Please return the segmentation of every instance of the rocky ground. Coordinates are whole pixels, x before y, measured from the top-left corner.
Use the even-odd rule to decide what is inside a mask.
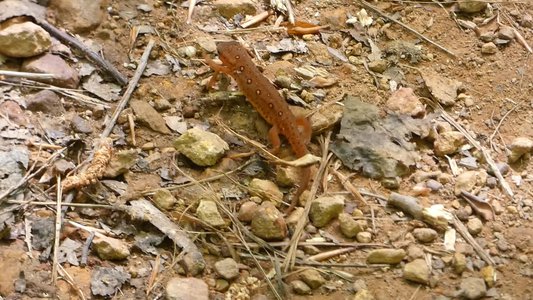
[[[32,2],[7,0],[0,3],[0,299],[368,299],[533,299],[533,166],[533,69],[531,59],[533,40],[533,3],[526,1],[299,1],[287,10],[286,1],[223,0],[178,2],[168,1],[106,1],[56,0]],[[205,63],[204,56],[216,57],[216,41],[238,40],[290,104],[295,115],[308,115],[314,132],[309,148],[312,155],[296,161],[286,144],[277,158],[269,154],[268,125],[239,92],[235,82],[223,75],[211,90],[206,86],[214,72]],[[299,179],[298,166],[311,164],[314,181],[290,214],[286,211]],[[283,21],[295,17],[295,26]]]

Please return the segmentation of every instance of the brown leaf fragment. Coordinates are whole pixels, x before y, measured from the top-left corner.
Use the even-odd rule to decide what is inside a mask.
[[[472,208],[475,213],[483,218],[484,220],[489,221],[494,219],[494,210],[492,206],[487,202],[478,197],[477,196],[465,191],[461,191],[460,195],[467,201]]]

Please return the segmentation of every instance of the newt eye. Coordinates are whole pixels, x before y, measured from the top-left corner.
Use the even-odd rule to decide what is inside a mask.
[[[244,71],[245,67],[244,69],[244,66],[240,66],[239,69],[241,72]]]
[[[259,95],[261,94],[261,90],[256,90],[256,94]]]
[[[278,113],[278,117],[279,115],[281,117],[283,114],[283,112],[279,111]]]
[[[235,55],[235,59],[238,59],[236,60],[240,59],[240,55]]]
[[[271,110],[273,108],[273,104],[271,103],[268,104],[268,105]]]
[[[247,83],[250,84],[252,83],[252,80],[251,79],[247,79]]]

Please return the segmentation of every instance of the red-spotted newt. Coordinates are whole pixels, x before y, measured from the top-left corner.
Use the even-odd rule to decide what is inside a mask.
[[[239,42],[233,41],[221,42],[217,44],[217,49],[222,65],[217,64],[208,57],[206,57],[206,62],[216,72],[213,76],[213,82],[220,73],[224,73],[234,78],[240,89],[252,105],[268,123],[272,125],[269,131],[268,136],[273,148],[271,152],[275,154],[279,151],[281,143],[279,135],[280,134],[286,137],[294,153],[299,158],[309,153],[306,145],[309,141],[311,136],[311,127],[309,121],[304,117],[296,117],[291,111],[287,103],[279,93],[275,86],[264,76],[253,62],[249,53]],[[310,167],[304,167],[301,171],[299,187],[293,197],[288,211],[292,211],[303,191],[307,189],[310,179]]]

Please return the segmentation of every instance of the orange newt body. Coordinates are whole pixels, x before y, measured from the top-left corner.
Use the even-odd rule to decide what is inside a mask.
[[[208,58],[206,61],[215,72],[214,80],[219,73],[224,73],[229,75],[235,79],[239,87],[247,99],[260,114],[272,127],[269,132],[269,138],[273,147],[272,152],[276,154],[281,144],[279,134],[284,135],[288,141],[294,153],[298,158],[307,154],[308,150],[306,144],[310,139],[311,133],[311,128],[307,119],[302,117],[299,118],[294,116],[287,103],[279,93],[274,85],[261,73],[252,60],[246,49],[238,42],[233,41],[217,43],[217,49],[222,65],[216,64]],[[300,186],[293,199],[290,210],[294,207],[298,198],[307,187],[310,179],[310,168],[306,167],[302,170]]]

